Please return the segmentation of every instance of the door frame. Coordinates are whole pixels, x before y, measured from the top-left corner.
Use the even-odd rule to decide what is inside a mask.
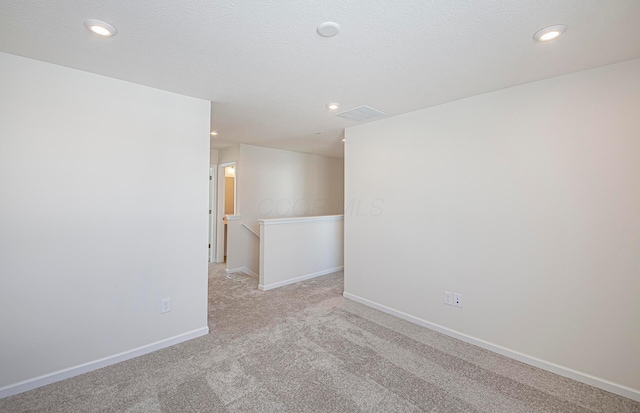
[[[217,227],[217,222],[216,218],[217,212],[217,202],[216,204],[217,196],[216,190],[217,178],[217,168],[215,164],[209,167],[209,237],[208,260],[209,263],[216,262],[215,257],[217,241],[216,233]]]

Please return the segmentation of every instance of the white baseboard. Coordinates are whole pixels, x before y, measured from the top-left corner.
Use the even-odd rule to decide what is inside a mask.
[[[239,272],[243,272],[254,277],[255,277],[259,278],[259,275],[248,268],[246,267],[238,267],[240,268],[230,269],[225,269],[225,272],[228,274],[238,273]]]
[[[165,339],[127,351],[103,358],[51,373],[6,386],[0,388],[0,399],[4,398],[30,390],[86,373],[143,355],[193,339],[209,334],[209,327],[204,327],[199,329]]]
[[[348,299],[352,300],[413,323],[430,329],[510,358],[598,388],[636,401],[640,401],[640,391],[581,372],[516,351],[468,335],[408,314],[352,294],[344,292],[343,296]]]
[[[278,282],[266,285],[259,284],[258,286],[259,290],[265,291],[270,290],[281,287],[287,285],[299,282],[313,278],[325,275],[339,271],[343,269],[343,266],[339,266],[334,268],[300,276],[291,279]]]

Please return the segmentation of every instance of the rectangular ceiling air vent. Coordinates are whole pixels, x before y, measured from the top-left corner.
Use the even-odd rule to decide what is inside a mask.
[[[337,116],[347,119],[358,121],[366,120],[377,117],[387,115],[382,112],[367,106],[361,106],[356,108],[343,112],[337,114]]]

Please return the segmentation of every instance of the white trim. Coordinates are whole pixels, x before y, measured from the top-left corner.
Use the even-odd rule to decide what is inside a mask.
[[[474,337],[425,320],[388,307],[344,291],[343,296],[348,299],[352,300],[405,320],[488,350],[516,360],[551,372],[610,392],[636,401],[640,401],[640,391],[603,379],[550,362],[513,350]]]
[[[266,245],[266,237],[267,237],[265,228],[263,222],[259,222],[259,225],[261,236],[259,239],[259,272],[261,275],[259,279],[258,289],[264,291],[264,277],[265,271],[264,264],[265,266]]]
[[[208,326],[185,333],[181,334],[130,350],[79,365],[54,372],[13,384],[0,388],[0,399],[4,398],[30,390],[86,373],[137,357],[193,339],[206,335],[210,332]]]
[[[287,285],[295,283],[325,275],[339,271],[343,269],[343,266],[337,267],[309,274],[278,282],[266,285],[259,284],[258,287],[260,291],[266,291],[281,287]]]
[[[208,261],[209,263],[213,263],[217,261],[216,257],[217,249],[217,207],[217,169],[216,165],[211,165],[209,169],[209,175],[210,179],[209,186],[209,207],[210,211],[209,218],[209,238]]]
[[[225,271],[227,274],[231,274],[241,272],[243,272],[254,277],[258,277],[260,276],[253,271],[246,267],[237,267],[239,268],[231,269],[225,269]]]
[[[242,223],[242,226],[249,230],[250,232],[259,238],[260,238],[260,234],[246,224],[244,223]]]
[[[269,219],[258,219],[260,225],[267,225],[284,224],[304,222],[313,221],[338,220],[344,219],[344,215],[327,215],[325,216],[296,217],[281,218]]]

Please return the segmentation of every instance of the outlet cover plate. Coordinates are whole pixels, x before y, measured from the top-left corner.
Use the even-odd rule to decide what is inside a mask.
[[[447,305],[452,305],[453,301],[453,296],[452,292],[446,291],[444,293],[444,304]]]
[[[161,300],[161,313],[166,313],[171,311],[171,303],[170,298],[166,298]]]
[[[453,304],[454,306],[462,308],[463,306],[462,294],[456,293],[454,295],[454,299]]]

